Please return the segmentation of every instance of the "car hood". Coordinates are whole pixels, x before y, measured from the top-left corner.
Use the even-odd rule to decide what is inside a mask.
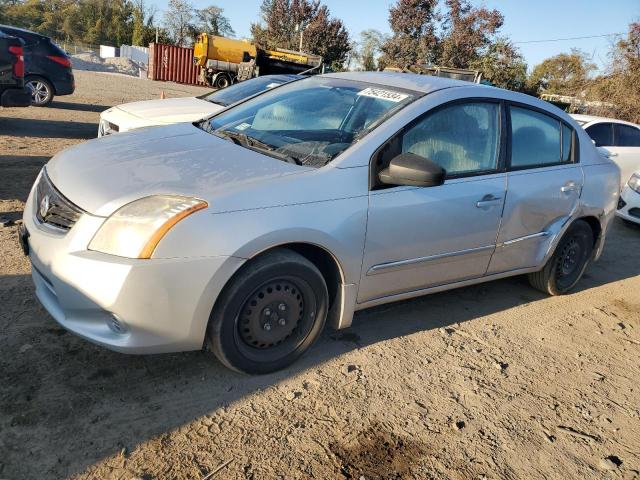
[[[160,124],[164,123],[168,124],[182,122],[193,122],[213,114],[223,109],[223,106],[208,101],[193,97],[178,98],[144,101],[136,102],[120,105],[114,108],[125,112],[136,117],[156,124]]]
[[[211,211],[215,212],[215,197],[255,182],[264,182],[277,177],[301,173],[312,169],[290,164],[250,150],[203,131],[191,124],[178,124],[170,126],[153,127],[92,140],[66,150],[53,157],[46,167],[47,173],[51,181],[62,194],[85,211],[98,216],[108,216],[124,204],[146,196],[158,194],[174,194],[198,197],[208,201]]]

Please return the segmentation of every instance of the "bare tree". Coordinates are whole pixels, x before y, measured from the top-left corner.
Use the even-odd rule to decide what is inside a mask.
[[[204,32],[214,35],[229,37],[235,36],[235,32],[228,18],[223,15],[223,9],[212,4],[211,6],[197,10],[195,14],[196,20],[196,28],[199,33]]]
[[[379,56],[381,47],[384,41],[384,35],[376,29],[368,29],[360,33],[359,51],[359,57],[362,69],[366,71],[372,71],[377,69],[377,57]]]
[[[182,46],[186,46],[193,33],[193,28],[194,8],[189,0],[169,0],[168,9],[164,16],[164,26],[169,36],[175,45]]]

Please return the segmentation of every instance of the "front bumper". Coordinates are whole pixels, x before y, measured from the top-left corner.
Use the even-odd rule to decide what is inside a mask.
[[[627,184],[624,188],[621,194],[619,203],[616,212],[616,216],[628,221],[640,224],[640,194],[632,190]]]
[[[66,234],[39,223],[35,218],[32,194],[25,207],[24,222],[26,239],[37,297],[53,318],[65,328],[90,341],[114,350],[127,353],[160,353],[201,349],[205,338],[207,323],[216,298],[228,280],[245,260],[236,257],[180,258],[140,260],[122,258],[86,250],[89,241],[104,219],[85,214]]]

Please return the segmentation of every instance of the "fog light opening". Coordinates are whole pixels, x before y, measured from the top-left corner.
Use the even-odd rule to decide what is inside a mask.
[[[110,330],[117,334],[123,334],[127,332],[127,327],[125,323],[114,314],[111,314],[108,320],[107,319],[107,324]]]

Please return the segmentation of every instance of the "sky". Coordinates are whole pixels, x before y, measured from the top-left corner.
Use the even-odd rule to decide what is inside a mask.
[[[520,43],[542,40],[572,38],[626,32],[629,23],[640,20],[640,0],[487,0],[481,1],[471,0],[474,5],[482,5],[500,10],[505,18],[501,33],[515,42],[531,68],[546,58],[576,48],[585,51],[599,67],[604,66],[608,62],[607,53],[610,46],[619,36],[534,43]],[[389,0],[321,0],[330,8],[332,15],[342,19],[353,38],[357,40],[360,32],[369,28],[373,28],[389,34],[388,15],[389,6],[396,2]],[[214,4],[224,9],[224,13],[230,20],[237,37],[250,37],[250,23],[257,21],[261,0],[191,0],[196,8],[201,8]],[[150,0],[158,8],[157,17],[160,21],[167,6],[167,0]]]

